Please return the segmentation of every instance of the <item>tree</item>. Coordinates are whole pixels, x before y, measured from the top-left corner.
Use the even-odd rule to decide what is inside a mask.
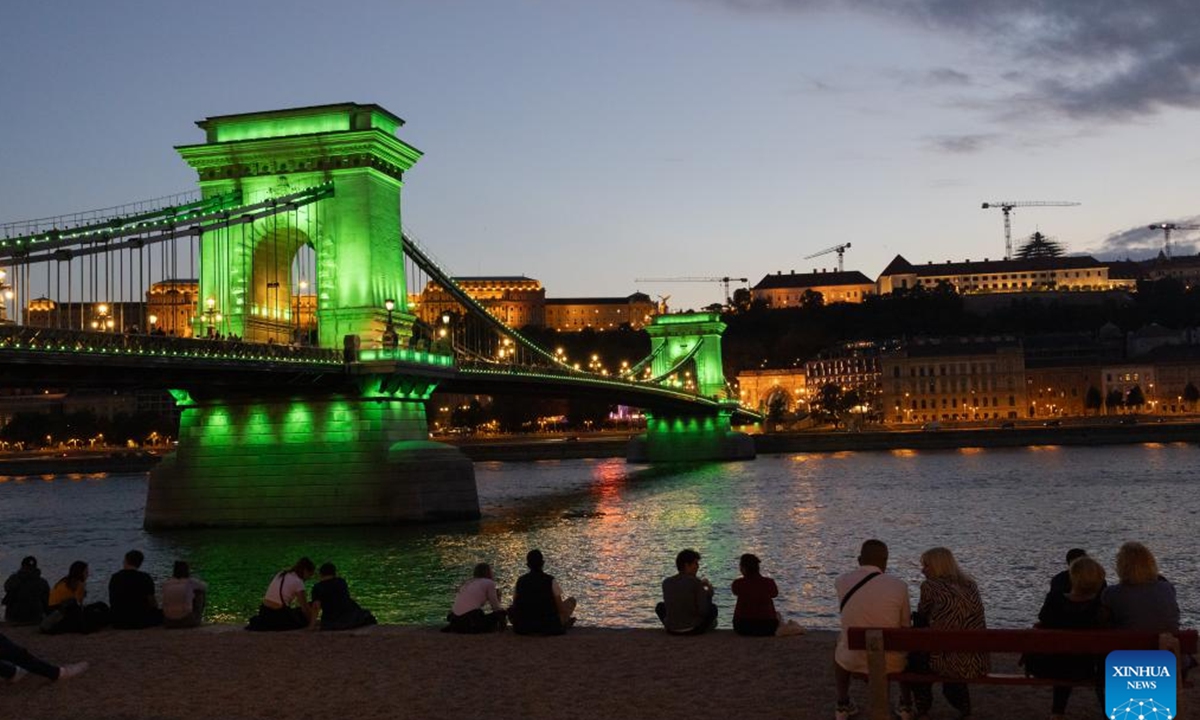
[[[835,383],[826,383],[820,387],[810,406],[815,417],[820,420],[833,423],[836,429],[840,423],[840,414],[844,407],[845,396],[841,387]]]
[[[1189,381],[1183,391],[1183,399],[1190,409],[1200,398],[1200,390],[1193,383]]]
[[[1100,391],[1094,386],[1089,386],[1084,399],[1084,406],[1086,410],[1099,412],[1103,405],[1103,398]]]
[[[736,312],[748,312],[751,308],[753,301],[753,297],[751,291],[747,288],[736,288],[732,294],[732,309]]]
[[[1051,239],[1039,232],[1035,232],[1030,236],[1029,240],[1018,248],[1015,253],[1016,257],[1021,259],[1042,258],[1052,258],[1059,257],[1065,254],[1065,250],[1061,243]]]
[[[47,437],[51,438],[50,443],[60,441],[64,424],[60,416],[53,416],[44,413],[28,412],[20,412],[13,415],[0,433],[0,437],[11,442],[20,442],[30,446],[36,446],[47,445]]]
[[[767,400],[766,414],[769,425],[773,427],[783,421],[788,411],[788,398],[785,391],[776,391],[771,394]]]
[[[602,427],[614,409],[614,404],[602,399],[588,398],[572,398],[569,402],[567,414],[569,424],[577,428],[598,429]]]
[[[798,304],[800,308],[807,310],[812,310],[820,308],[824,306],[824,299],[822,293],[807,288],[800,296]]]
[[[1120,389],[1115,388],[1109,391],[1105,399],[1105,405],[1108,410],[1114,410],[1119,408],[1124,405],[1124,395]]]
[[[1136,409],[1147,403],[1144,394],[1139,385],[1134,385],[1129,391],[1125,399],[1125,404],[1129,407]]]
[[[473,399],[466,405],[460,405],[455,407],[451,414],[451,422],[454,427],[464,427],[475,431],[485,420],[485,414],[481,404],[477,399]]]

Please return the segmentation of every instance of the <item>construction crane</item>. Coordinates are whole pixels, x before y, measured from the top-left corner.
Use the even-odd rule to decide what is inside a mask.
[[[995,201],[982,203],[982,209],[997,208],[1002,210],[1004,218],[1004,230],[1006,246],[1004,259],[1011,259],[1012,255],[1011,225],[1010,214],[1014,208],[1023,207],[1060,207],[1077,206],[1082,203],[1067,201]]]
[[[805,257],[804,259],[810,259],[831,253],[836,252],[838,259],[838,271],[843,273],[844,269],[843,264],[845,250],[851,247],[852,243],[845,243],[827,248]]]
[[[1153,230],[1162,230],[1164,235],[1164,256],[1169,259],[1172,255],[1170,240],[1172,230],[1193,230],[1200,229],[1200,225],[1190,225],[1164,222],[1150,225],[1148,229]]]
[[[749,282],[748,278],[738,278],[726,276],[724,277],[685,277],[663,278],[636,278],[635,282],[659,283],[666,282],[716,282],[721,284],[724,290],[725,298],[725,303],[727,306],[732,305],[732,301],[730,293],[730,283],[734,282],[745,283]]]

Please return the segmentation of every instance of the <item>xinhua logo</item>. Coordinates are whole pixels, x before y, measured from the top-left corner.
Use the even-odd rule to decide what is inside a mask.
[[[1151,651],[1115,651],[1109,654],[1106,661],[1105,702],[1106,716],[1112,720],[1172,720],[1176,713],[1176,657],[1169,651],[1155,650]]]

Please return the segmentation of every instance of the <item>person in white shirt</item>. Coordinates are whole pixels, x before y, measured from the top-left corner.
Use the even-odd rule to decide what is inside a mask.
[[[175,561],[173,569],[173,577],[163,582],[162,590],[162,610],[164,617],[164,628],[187,628],[196,627],[201,624],[206,601],[207,584],[190,576],[190,569],[188,563],[181,561]]]
[[[837,689],[836,720],[844,720],[858,711],[849,698],[850,681],[853,673],[868,673],[866,652],[849,650],[847,639],[847,627],[890,628],[911,626],[911,611],[908,590],[904,581],[886,573],[888,558],[888,546],[878,539],[864,541],[858,558],[859,568],[838,577],[835,584],[840,606],[841,630],[835,652],[835,677]],[[906,653],[889,651],[886,655],[887,672],[891,673],[903,670],[906,664]]]
[[[442,631],[458,633],[476,634],[503,630],[506,624],[506,612],[500,601],[491,566],[486,563],[479,563],[474,568],[473,577],[461,586],[457,593],[451,611],[447,616],[448,626]],[[486,605],[492,612],[483,611]]]
[[[257,615],[251,618],[246,629],[260,631],[282,631],[309,628],[311,619],[311,609],[306,597],[305,582],[315,574],[315,566],[311,559],[303,556],[292,568],[279,572],[274,576],[265,593]]]

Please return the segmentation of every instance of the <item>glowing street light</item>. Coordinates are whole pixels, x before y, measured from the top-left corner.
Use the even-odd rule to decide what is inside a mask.
[[[216,325],[222,320],[222,316],[216,307],[216,300],[212,296],[205,299],[205,309],[202,314],[205,318],[206,330],[206,335],[211,338],[215,335]]]
[[[4,269],[0,269],[0,294],[2,294],[3,302],[0,302],[0,322],[7,322],[7,303],[13,299],[13,294],[12,287],[6,281],[7,273]]]
[[[398,337],[393,322],[393,312],[395,308],[395,300],[389,298],[384,300],[384,306],[387,312],[387,316],[385,328],[382,338],[382,343],[385,348],[394,349],[398,346]]]
[[[91,324],[92,329],[102,332],[111,331],[116,323],[111,316],[111,307],[106,303],[101,303],[95,306],[95,316]]]

